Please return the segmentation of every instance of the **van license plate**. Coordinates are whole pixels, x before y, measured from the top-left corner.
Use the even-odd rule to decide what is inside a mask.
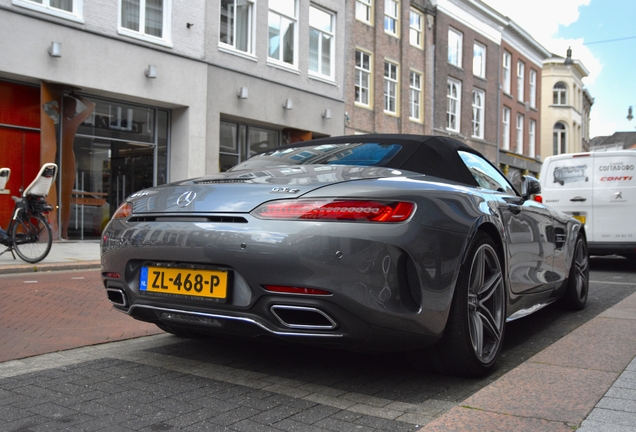
[[[227,299],[228,272],[226,271],[157,267],[149,266],[145,266],[141,268],[140,279],[140,291],[183,295],[221,299]]]
[[[587,223],[586,222],[586,216],[577,215],[573,215],[574,218],[578,220],[583,224]]]

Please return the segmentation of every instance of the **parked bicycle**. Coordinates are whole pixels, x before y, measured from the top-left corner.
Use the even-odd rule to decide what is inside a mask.
[[[44,259],[48,254],[52,245],[52,230],[47,215],[53,208],[50,204],[46,203],[45,199],[57,174],[57,165],[52,163],[43,164],[37,177],[22,193],[20,197],[15,196],[11,197],[16,203],[6,231],[0,227],[0,244],[7,246],[6,250],[0,253],[0,255],[10,251],[15,260],[16,258],[14,252],[23,260],[29,263],[36,263]]]

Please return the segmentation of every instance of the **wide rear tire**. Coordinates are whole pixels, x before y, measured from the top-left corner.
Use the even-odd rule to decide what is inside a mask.
[[[497,360],[502,346],[506,320],[506,291],[501,261],[493,240],[485,233],[479,232],[472,241],[460,272],[447,324],[442,339],[429,349],[429,358],[434,368],[440,373],[470,377],[481,377],[491,372]]]
[[[566,306],[573,310],[581,310],[585,308],[587,302],[589,289],[589,257],[585,238],[579,234],[576,241],[572,261],[568,278],[566,291],[563,299]]]

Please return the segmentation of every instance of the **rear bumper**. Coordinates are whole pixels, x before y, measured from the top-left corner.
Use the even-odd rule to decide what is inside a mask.
[[[109,298],[117,309],[139,320],[192,329],[200,332],[221,333],[248,336],[268,335],[290,340],[392,350],[428,345],[439,339],[444,329],[452,297],[459,257],[466,235],[430,229],[411,223],[372,228],[365,224],[332,224],[327,234],[319,223],[307,222],[262,225],[254,219],[247,230],[246,225],[180,223],[174,227],[149,223],[128,224],[113,222],[107,230],[101,256],[103,280]],[[156,264],[224,270],[232,274],[227,302],[220,302],[182,296],[164,296],[140,291],[140,268]],[[278,294],[265,290],[264,285],[315,288],[328,291],[328,296]]]

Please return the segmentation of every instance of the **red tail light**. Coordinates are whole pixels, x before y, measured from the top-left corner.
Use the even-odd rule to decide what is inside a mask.
[[[536,202],[543,203],[543,200],[541,195],[535,195],[534,199]]]
[[[375,222],[401,222],[407,220],[416,208],[412,202],[391,202],[387,203],[375,201],[361,200],[336,201],[330,200],[284,200],[266,203],[251,212],[255,217],[263,219],[294,220],[350,221]]]
[[[129,217],[132,213],[132,204],[127,202],[124,202],[117,210],[113,216],[112,219],[116,219],[125,218]]]

